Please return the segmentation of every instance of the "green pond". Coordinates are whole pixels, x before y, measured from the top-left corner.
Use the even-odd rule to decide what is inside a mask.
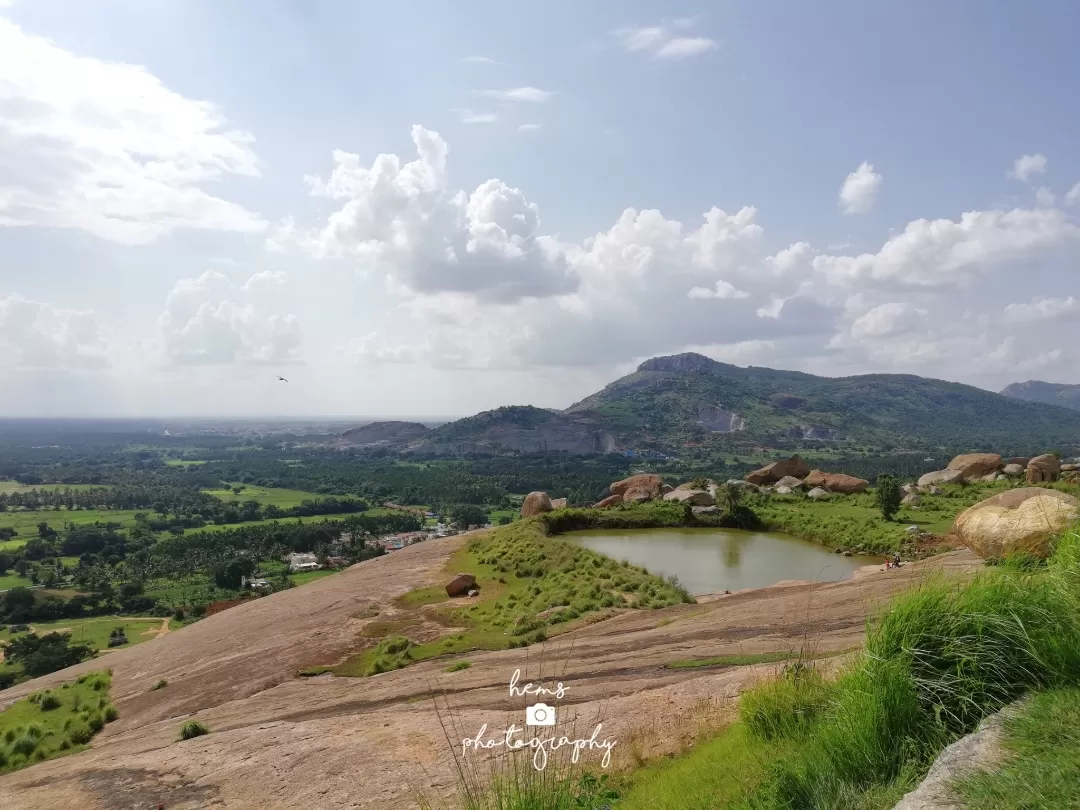
[[[645,567],[651,573],[663,576],[675,576],[692,595],[765,587],[784,580],[838,581],[850,577],[858,569],[869,564],[882,564],[882,558],[859,556],[846,557],[820,545],[781,534],[723,529],[643,529],[570,532],[564,535],[567,539],[612,558]]]

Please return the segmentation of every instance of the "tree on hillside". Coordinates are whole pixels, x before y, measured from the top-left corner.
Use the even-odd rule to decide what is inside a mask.
[[[889,521],[893,520],[900,507],[902,498],[900,486],[896,478],[890,475],[880,475],[877,480],[875,495],[876,501],[884,520]]]
[[[91,646],[80,644],[70,645],[71,633],[50,633],[40,637],[34,632],[18,637],[7,643],[5,650],[5,658],[13,663],[21,666],[24,673],[32,677],[38,677],[76,664],[92,656],[95,651]]]
[[[485,525],[488,521],[488,516],[486,512],[482,507],[471,504],[457,504],[449,507],[449,515],[452,522],[457,526],[464,529],[471,525]]]

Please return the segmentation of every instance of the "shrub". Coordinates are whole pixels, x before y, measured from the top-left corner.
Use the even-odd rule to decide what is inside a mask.
[[[186,740],[205,735],[209,733],[209,729],[200,722],[196,720],[186,722],[181,728],[180,733],[180,740]]]
[[[51,692],[44,692],[41,696],[38,702],[39,707],[44,711],[47,711],[55,709],[61,706],[62,702],[60,698],[55,694]]]
[[[114,705],[109,704],[104,708],[103,715],[106,724],[115,721],[118,717],[118,711]]]
[[[445,668],[444,672],[454,672],[463,670],[468,669],[472,664],[468,661],[458,661]]]
[[[87,723],[92,732],[96,733],[104,727],[105,721],[101,713],[97,712],[93,712],[87,720]]]
[[[150,687],[148,691],[154,691],[162,689],[169,683],[166,679],[162,678],[157,681]]]
[[[94,733],[84,721],[80,720],[75,720],[71,725],[67,732],[67,736],[71,743],[77,745],[87,744],[92,738]]]
[[[28,757],[35,751],[40,740],[37,735],[27,731],[21,736],[14,740],[11,746],[11,750],[13,753]]]

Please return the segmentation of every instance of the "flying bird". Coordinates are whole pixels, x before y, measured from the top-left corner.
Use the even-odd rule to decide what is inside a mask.
[[[290,382],[288,380],[281,376],[277,376],[277,380],[286,382]]]

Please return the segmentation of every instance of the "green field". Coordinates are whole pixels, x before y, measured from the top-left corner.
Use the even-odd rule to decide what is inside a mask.
[[[254,500],[263,505],[275,505],[282,509],[286,509],[300,505],[303,501],[320,499],[320,495],[311,492],[281,488],[262,487],[233,481],[229,486],[240,486],[244,487],[238,495],[230,489],[208,489],[203,491],[226,502],[241,503]]]
[[[21,577],[12,572],[0,576],[0,591],[18,587],[25,587],[32,584],[28,578]]]
[[[309,582],[332,575],[339,572],[332,570],[323,569],[315,571],[303,572],[290,575],[289,579],[297,586],[301,586]]]
[[[196,466],[206,464],[206,461],[198,460],[188,460],[170,459],[165,462],[167,466],[184,467]]]
[[[29,486],[25,486],[13,480],[2,480],[0,483],[0,492],[14,492],[29,491],[34,489],[51,491],[54,490],[63,490],[67,489],[76,490],[90,489],[101,485],[83,484],[41,484]]]
[[[164,620],[159,618],[134,619],[130,617],[120,617],[112,616],[77,619],[64,619],[42,623],[30,623],[31,630],[42,636],[51,632],[60,632],[71,633],[71,643],[88,644],[98,650],[107,650],[110,633],[117,628],[123,628],[129,644],[111,649],[121,649],[154,639]],[[0,641],[10,641],[12,635],[8,629],[0,631]],[[170,628],[175,629],[181,625],[170,619]]]

